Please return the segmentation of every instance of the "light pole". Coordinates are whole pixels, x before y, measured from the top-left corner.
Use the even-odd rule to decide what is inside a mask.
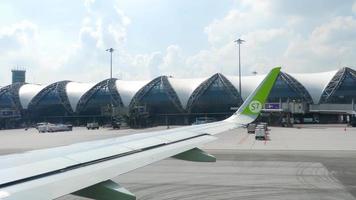
[[[244,42],[246,41],[244,40],[243,40],[239,38],[240,39],[238,39],[233,42],[236,42],[238,46],[238,57],[239,73],[239,91],[240,95],[242,95],[241,82],[241,67],[240,52],[240,45]]]
[[[110,49],[106,49],[106,51],[110,52],[110,80],[108,80],[108,85],[111,80],[112,82],[112,55],[114,51],[114,49],[112,48],[108,48]],[[110,102],[111,118],[111,124],[113,124],[113,114],[114,116],[113,107],[113,102],[112,95],[110,95]]]
[[[106,51],[110,52],[110,79],[112,79],[112,55],[114,51],[114,49],[112,48],[108,48],[110,49],[106,49]]]

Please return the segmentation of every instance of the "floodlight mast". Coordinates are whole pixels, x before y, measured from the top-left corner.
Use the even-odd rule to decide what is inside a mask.
[[[105,50],[109,52],[110,52],[110,79],[112,79],[112,55],[115,49],[111,48]]]
[[[240,51],[240,45],[246,41],[244,40],[243,40],[240,38],[234,41],[238,46],[238,59],[239,75],[239,91],[240,95],[242,95],[241,82],[241,60],[240,56],[241,58]]]
[[[109,81],[113,80],[112,79],[112,56],[115,49],[111,48],[105,50],[109,52],[110,52],[110,80],[109,78],[108,83],[109,85]],[[113,108],[113,102],[112,95],[110,95],[110,101],[111,117],[111,123],[113,123],[113,117],[114,113]]]

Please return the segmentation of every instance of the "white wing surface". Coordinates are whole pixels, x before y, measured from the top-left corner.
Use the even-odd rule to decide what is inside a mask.
[[[25,152],[25,153],[0,156],[0,199],[6,200],[31,199],[39,200],[52,199],[71,193],[82,196],[98,199],[109,199],[120,198],[123,194],[126,199],[134,199],[134,196],[108,180],[116,176],[150,164],[163,159],[174,156],[181,159],[200,161],[211,161],[211,156],[198,149],[198,146],[216,139],[213,135],[250,123],[256,119],[279,73],[280,68],[274,68],[266,77],[258,87],[246,100],[236,113],[226,120],[212,123],[154,132],[136,134],[122,137],[81,143],[61,147]]]

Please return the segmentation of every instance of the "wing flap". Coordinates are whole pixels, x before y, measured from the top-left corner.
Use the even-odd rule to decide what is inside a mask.
[[[78,164],[79,163],[75,161],[67,158],[59,157],[57,158],[52,159],[31,163],[30,163],[9,168],[1,169],[0,172],[0,185],[3,185],[10,182],[15,182],[19,180],[24,179],[53,171],[70,166]]]
[[[162,134],[156,137],[165,140],[169,142],[174,142],[182,140],[193,137],[198,136],[203,134],[205,133],[199,133],[191,131],[180,131],[176,132],[169,132],[165,134]]]
[[[105,147],[104,147],[87,151],[71,154],[64,156],[67,158],[75,161],[79,164],[82,163],[86,163],[86,162],[100,159],[120,154],[126,153],[132,151],[132,149],[125,147],[117,145],[113,145]]]
[[[166,144],[169,141],[165,140],[164,140],[158,137],[154,137],[150,138],[146,138],[134,141],[131,141],[123,144],[124,146],[129,148],[133,150],[137,150],[151,147],[153,146]]]

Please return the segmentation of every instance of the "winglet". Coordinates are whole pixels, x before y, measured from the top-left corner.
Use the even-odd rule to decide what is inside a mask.
[[[254,121],[258,116],[260,113],[262,109],[262,107],[265,103],[274,84],[280,72],[281,67],[276,67],[271,70],[265,78],[259,85],[255,90],[255,91],[250,94],[234,115],[227,119],[225,120],[230,121],[235,121],[242,124],[250,123]],[[237,120],[237,118],[239,118],[242,120]]]

